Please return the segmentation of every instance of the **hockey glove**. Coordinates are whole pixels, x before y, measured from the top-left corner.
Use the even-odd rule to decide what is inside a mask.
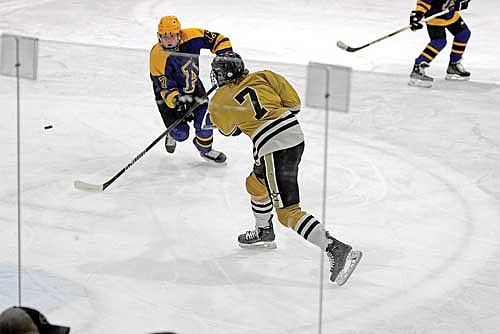
[[[424,13],[420,11],[413,10],[410,15],[410,25],[411,25],[410,29],[413,31],[415,31],[423,28],[423,26],[421,22],[420,22],[423,17],[424,17]]]
[[[458,3],[455,4],[455,9],[458,11],[467,9],[469,4],[470,0],[459,0]]]
[[[173,100],[174,106],[175,104],[175,109],[177,116],[177,118],[182,118],[190,108],[191,107],[193,103],[193,99],[191,95],[177,95]],[[194,115],[192,112],[191,114],[184,118],[184,120],[189,122],[190,121],[194,120]]]

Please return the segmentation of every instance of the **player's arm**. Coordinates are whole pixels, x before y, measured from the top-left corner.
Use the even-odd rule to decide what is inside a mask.
[[[229,38],[219,33],[206,30],[198,28],[189,28],[183,30],[183,38],[185,41],[185,43],[190,43],[195,48],[204,49],[208,49],[214,54],[220,54],[226,51],[232,51],[232,46]]]
[[[162,75],[156,76],[151,75],[151,78],[154,83],[156,91],[158,92],[162,99],[169,108],[174,108],[176,104],[175,102],[180,94],[178,89],[172,85],[169,86],[167,82],[169,81],[166,76]]]
[[[207,30],[204,30],[204,37],[210,46],[210,51],[215,54],[220,54],[226,51],[232,51],[232,46],[230,40],[225,36],[216,32],[212,32]]]
[[[424,17],[426,12],[427,13],[431,8],[431,0],[417,0],[415,10],[412,10],[410,14],[409,22],[411,27],[409,28],[413,31],[416,31],[423,28],[423,24],[420,22]]]
[[[422,14],[422,18],[423,16],[427,11],[431,9],[432,3],[432,1],[430,0],[417,0],[416,5],[415,11],[419,12]]]
[[[470,0],[459,0],[455,5],[455,10],[459,11],[467,9],[469,4]]]
[[[225,136],[237,136],[242,132],[235,123],[231,119],[230,111],[224,110],[224,104],[219,100],[216,94],[211,100],[208,107],[211,122],[216,126],[221,134]]]
[[[180,94],[176,86],[176,82],[168,76],[167,61],[168,63],[168,54],[160,51],[156,45],[152,50],[150,54],[150,77],[153,82],[155,89],[155,94],[160,96],[169,108],[174,108],[175,104],[173,99]]]
[[[271,71],[264,71],[267,80],[271,86],[277,93],[280,97],[282,102],[283,107],[288,108],[290,112],[296,114],[300,111],[301,105],[300,97],[292,85],[291,85],[286,78],[279,74]]]

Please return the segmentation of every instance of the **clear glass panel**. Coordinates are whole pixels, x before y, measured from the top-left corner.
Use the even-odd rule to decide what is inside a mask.
[[[72,326],[72,332],[94,334],[106,332],[137,333],[172,330],[181,333],[313,333],[319,331],[320,292],[322,297],[321,332],[408,332],[447,308],[459,318],[464,308],[451,301],[471,298],[478,309],[490,304],[492,311],[475,312],[494,319],[498,281],[488,268],[497,268],[499,158],[496,140],[500,123],[497,108],[500,103],[497,84],[473,82],[464,85],[438,80],[425,96],[406,85],[407,76],[353,70],[350,112],[329,114],[327,192],[323,203],[325,130],[325,110],[303,107],[298,117],[307,142],[298,174],[302,208],[321,219],[325,205],[325,224],[335,237],[365,252],[365,257],[347,285],[340,288],[327,282],[328,262],[318,249],[274,220],[278,249],[259,251],[239,249],[236,236],[255,226],[244,181],[253,166],[251,141],[244,137],[226,138],[214,131],[214,148],[228,154],[227,166],[212,166],[202,159],[192,142],[193,128],[187,141],[178,143],[174,155],[166,153],[162,140],[137,161],[133,160],[166,130],[155,103],[149,76],[149,51],[41,41],[38,80],[21,80],[20,100],[17,104],[16,78],[0,76],[1,121],[0,260],[0,305],[4,308],[17,302],[17,197],[16,113],[19,106],[21,137],[22,304],[44,310],[54,322]],[[282,63],[267,63],[244,59],[250,71],[269,69],[285,76],[305,100],[306,66]],[[101,185],[133,161],[133,165],[103,192],[84,192],[73,188],[75,180]],[[211,56],[200,56],[201,77],[207,90],[211,87],[209,76]],[[495,320],[476,320],[481,329],[489,328]],[[486,295],[484,286],[492,287],[492,298]]]

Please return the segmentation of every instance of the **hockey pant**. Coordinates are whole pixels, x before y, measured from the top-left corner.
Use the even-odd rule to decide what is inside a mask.
[[[256,227],[262,227],[267,226],[274,206],[278,219],[281,224],[292,229],[302,237],[308,241],[325,250],[328,241],[326,237],[324,226],[312,215],[302,210],[300,206],[299,189],[297,178],[299,165],[304,149],[304,142],[296,146],[268,154],[261,158],[255,163],[253,172],[246,178],[246,188],[251,198],[251,206],[256,222]]]

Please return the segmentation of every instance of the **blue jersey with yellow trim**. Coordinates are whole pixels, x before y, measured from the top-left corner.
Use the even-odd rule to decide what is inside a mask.
[[[219,54],[226,51],[232,51],[232,47],[228,38],[221,34],[197,28],[181,29],[180,36],[181,37],[178,52],[172,52],[164,50],[160,43],[155,44],[150,53],[150,75],[154,88],[156,96],[162,98],[170,109],[174,107],[173,98],[180,94],[192,94],[198,84],[199,78],[199,61],[198,57],[201,49],[208,49],[215,54]]]
[[[453,4],[454,0],[417,0],[416,5],[416,11],[423,12],[425,17],[428,17],[440,12],[448,8]],[[460,17],[459,12],[454,9],[454,6],[448,13],[440,16],[427,22],[428,25],[446,26],[451,24],[457,21]]]

